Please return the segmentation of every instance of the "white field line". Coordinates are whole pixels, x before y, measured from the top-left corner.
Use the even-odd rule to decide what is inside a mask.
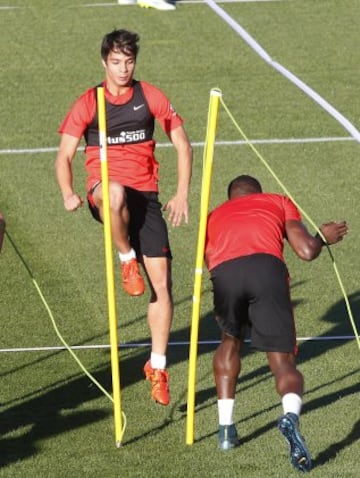
[[[270,2],[289,1],[293,1],[291,0],[222,0],[217,3],[259,3]],[[84,4],[79,7],[85,7],[89,8],[94,7],[105,7],[124,6],[128,7],[131,6],[136,6],[136,3],[128,5],[120,5],[119,6],[117,2],[113,3],[102,3]],[[179,0],[174,2],[174,3],[178,5],[185,4],[195,4],[204,3],[204,0]],[[73,9],[73,6],[68,7]]]
[[[275,2],[279,2],[294,1],[292,0],[219,0],[217,3],[221,4],[226,3],[256,3]],[[182,4],[195,4],[204,3],[204,0],[179,0],[179,1],[175,3]]]
[[[346,118],[315,91],[292,73],[280,64],[272,59],[269,55],[253,37],[238,23],[228,14],[213,0],[204,0],[212,10],[224,20],[261,58],[295,85],[311,98],[345,128],[356,141],[360,142],[360,133],[350,121]]]
[[[292,144],[332,142],[354,141],[354,137],[315,137],[313,138],[300,138],[278,139],[277,138],[271,139],[266,139],[250,140],[247,142],[243,140],[225,141],[216,141],[215,144],[219,146],[240,146],[249,144],[247,143],[258,144]],[[29,154],[50,153],[58,151],[58,147],[46,147],[42,148],[31,148],[9,149],[0,149],[0,155],[21,154]],[[157,143],[157,148],[165,148],[172,147],[172,143]],[[204,147],[204,142],[192,142],[192,147]],[[83,147],[79,147],[79,151],[83,151]]]
[[[67,350],[67,348],[63,346],[45,346],[39,347],[4,348],[0,349],[0,353],[15,352],[27,352],[50,351],[56,351]],[[337,341],[354,340],[356,336],[316,336],[312,337],[297,337],[297,342],[303,342],[314,341],[318,342],[323,341]],[[92,345],[72,346],[68,347],[72,350],[77,350],[110,349],[110,345],[104,344],[99,344],[97,345]],[[120,348],[134,348],[151,347],[151,342],[144,342],[142,343],[121,343],[117,346]],[[169,346],[186,346],[190,345],[190,341],[178,341],[174,342],[169,342]],[[221,342],[218,340],[208,340],[204,341],[198,341],[198,345],[215,345]],[[250,340],[245,340],[246,343],[250,343]]]

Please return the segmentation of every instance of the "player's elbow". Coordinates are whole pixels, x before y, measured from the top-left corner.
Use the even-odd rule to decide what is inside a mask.
[[[321,247],[317,245],[310,244],[306,244],[299,248],[296,252],[299,258],[305,261],[311,261],[317,258],[319,255],[321,251]]]
[[[189,158],[189,162],[192,162],[193,156],[193,149],[191,143],[188,141],[186,141],[182,146],[182,151],[184,156],[188,158]]]

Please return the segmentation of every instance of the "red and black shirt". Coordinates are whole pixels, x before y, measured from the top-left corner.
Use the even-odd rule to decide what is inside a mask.
[[[133,85],[124,95],[114,96],[108,91],[104,81],[107,119],[107,161],[110,180],[115,180],[126,186],[143,191],[158,191],[158,172],[159,166],[154,154],[156,142],[153,138],[154,126],[154,120],[158,121],[164,132],[168,134],[183,123],[182,119],[173,108],[169,100],[162,91],[150,84],[142,81],[134,81]],[[101,180],[101,170],[99,146],[96,89],[90,88],[76,101],[60,126],[59,130],[61,134],[68,134],[77,138],[84,137],[87,144],[85,149],[86,157],[85,167],[88,173],[87,185],[88,189],[96,182]]]

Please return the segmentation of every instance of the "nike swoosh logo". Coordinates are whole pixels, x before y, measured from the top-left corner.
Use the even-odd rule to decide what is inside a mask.
[[[135,106],[133,107],[134,111],[136,111],[145,106],[143,105],[145,104],[140,104],[142,105]]]

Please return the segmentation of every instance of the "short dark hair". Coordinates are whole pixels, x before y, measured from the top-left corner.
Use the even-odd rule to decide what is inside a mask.
[[[101,46],[101,57],[105,62],[110,52],[118,50],[128,56],[132,56],[136,59],[139,49],[138,43],[140,38],[137,33],[131,32],[127,30],[121,29],[116,29],[111,32],[105,35],[103,38]]]
[[[258,193],[262,193],[262,189],[261,185],[257,179],[251,176],[247,175],[240,175],[232,180],[229,184],[227,191],[229,200],[230,198],[248,194]]]

